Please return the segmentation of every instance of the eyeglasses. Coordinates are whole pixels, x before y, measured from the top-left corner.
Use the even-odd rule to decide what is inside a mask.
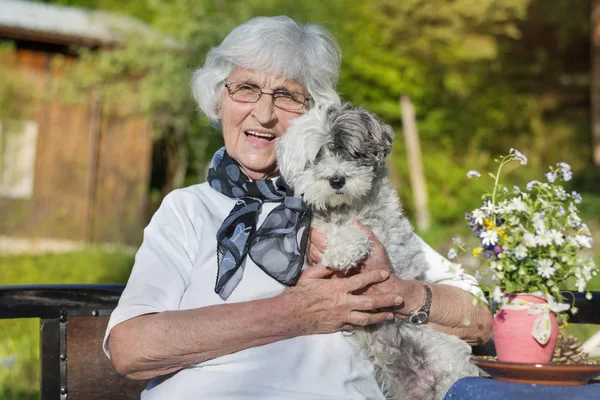
[[[247,83],[225,83],[225,87],[227,88],[229,95],[235,102],[254,103],[258,102],[263,94],[266,94],[272,96],[274,106],[287,111],[298,111],[303,109],[310,100],[310,97],[305,96],[302,94],[282,89],[277,89],[270,93],[264,91],[259,87],[255,85]]]

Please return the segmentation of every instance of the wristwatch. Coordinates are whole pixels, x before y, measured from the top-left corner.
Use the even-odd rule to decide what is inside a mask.
[[[420,325],[426,322],[429,318],[430,314],[430,310],[432,298],[432,294],[431,290],[428,285],[423,282],[418,282],[422,284],[425,290],[425,300],[423,306],[419,310],[412,312],[409,318],[408,317],[408,322],[415,325]]]

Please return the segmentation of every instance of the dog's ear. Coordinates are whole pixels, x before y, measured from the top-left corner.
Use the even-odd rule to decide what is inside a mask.
[[[383,165],[387,156],[391,153],[395,134],[391,126],[385,124],[375,115],[363,109],[360,109],[361,117],[364,121],[370,135],[374,142],[375,154],[377,162],[381,165]]]

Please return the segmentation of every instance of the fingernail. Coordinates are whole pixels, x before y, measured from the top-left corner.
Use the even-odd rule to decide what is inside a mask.
[[[399,298],[398,296],[395,300],[395,304],[400,305],[403,303],[403,298],[399,296]]]
[[[394,319],[394,315],[393,313],[389,313],[387,317],[388,320],[392,320]]]
[[[381,271],[381,276],[384,278],[390,277],[388,276],[390,275],[389,272],[385,271]]]

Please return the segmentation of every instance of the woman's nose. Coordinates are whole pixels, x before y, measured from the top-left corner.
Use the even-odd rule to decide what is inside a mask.
[[[275,113],[275,108],[272,97],[267,95],[263,94],[259,100],[254,104],[253,114],[259,123],[266,125],[272,121],[276,118]]]

